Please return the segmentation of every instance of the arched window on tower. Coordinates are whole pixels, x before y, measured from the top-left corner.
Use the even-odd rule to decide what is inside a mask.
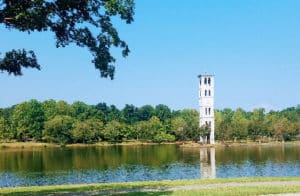
[[[208,114],[211,115],[211,108],[208,108]]]
[[[204,84],[207,84],[207,78],[204,78]]]
[[[208,92],[208,96],[211,96],[211,91],[209,90]]]
[[[205,108],[205,115],[207,115],[207,108]]]
[[[207,96],[207,90],[205,90],[205,96]]]
[[[211,78],[208,78],[208,83],[210,86],[211,82]]]

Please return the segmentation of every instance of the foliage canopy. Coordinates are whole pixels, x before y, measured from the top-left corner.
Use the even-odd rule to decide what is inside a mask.
[[[110,54],[110,48],[113,46],[121,49],[124,58],[130,53],[129,48],[126,42],[120,38],[118,32],[112,23],[112,18],[118,16],[128,24],[133,23],[134,7],[134,0],[78,0],[74,1],[60,0],[0,0],[0,24],[4,24],[8,29],[16,29],[20,31],[29,33],[35,31],[41,32],[46,31],[50,31],[55,34],[56,42],[56,47],[64,47],[72,43],[80,47],[86,47],[93,56],[92,62],[100,72],[102,77],[109,77],[113,80],[115,69],[115,64],[116,59]],[[40,66],[33,51],[23,49],[19,49],[6,52],[0,62],[0,70],[16,75],[22,75],[22,68],[33,68],[40,69]],[[98,32],[96,35],[94,32]]]
[[[203,127],[199,128],[199,114],[196,110],[190,109],[186,109],[175,111],[170,109],[168,106],[160,104],[154,107],[149,105],[138,107],[127,104],[123,109],[119,109],[114,105],[108,105],[105,103],[101,103],[94,105],[88,105],[79,101],[69,104],[64,101],[47,100],[43,102],[39,102],[36,100],[32,100],[7,108],[0,108],[0,141],[16,140],[19,141],[41,141],[58,143],[62,144],[69,143],[93,143],[101,141],[117,142],[129,140],[136,140],[160,142],[171,141],[183,141],[190,140],[199,141],[199,136],[205,136],[210,132],[209,127]],[[264,109],[255,109],[251,112],[247,112],[240,108],[233,110],[229,109],[215,110],[215,115],[216,139],[219,141],[237,141],[246,140],[267,141],[271,140],[280,141],[284,141],[300,139],[300,106],[278,111],[271,111],[266,113]]]

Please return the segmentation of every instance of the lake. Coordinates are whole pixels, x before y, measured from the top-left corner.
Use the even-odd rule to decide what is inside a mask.
[[[139,145],[135,146],[76,147],[58,148],[22,149],[0,149],[0,187],[28,186],[37,185],[74,184],[86,183],[115,182],[150,180],[179,179],[214,178],[244,177],[265,176],[300,176],[300,146],[292,145],[262,146],[219,147],[215,148],[183,148],[176,145]]]

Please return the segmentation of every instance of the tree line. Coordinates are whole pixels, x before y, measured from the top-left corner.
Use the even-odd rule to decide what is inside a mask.
[[[300,139],[300,104],[296,107],[292,107],[284,109],[280,111],[275,111],[271,110],[267,114],[264,108],[255,109],[251,112],[248,112],[240,108],[236,109],[235,111],[230,109],[218,110],[215,112],[216,134],[216,138],[219,140],[237,140],[250,139],[256,141],[268,140],[285,141],[289,141],[293,140]]]
[[[115,142],[130,140],[135,140],[159,142],[192,140],[197,141],[201,135],[207,134],[208,130],[206,126],[199,128],[199,113],[194,109],[171,110],[168,106],[161,104],[154,107],[150,105],[146,105],[139,107],[127,104],[124,108],[120,109],[113,105],[108,105],[105,103],[99,103],[95,105],[88,105],[83,102],[77,101],[71,104],[64,101],[47,100],[42,102],[35,100],[31,100],[6,108],[0,108],[0,141],[26,141],[47,142],[63,144],[74,143],[94,143],[102,141]],[[285,109],[281,111],[271,111],[267,113],[264,109],[255,109],[249,112],[239,108],[235,110],[227,109],[219,110],[215,110],[216,135],[216,139],[221,141],[240,140],[250,139],[253,140],[296,140],[300,133],[300,105],[298,106]]]

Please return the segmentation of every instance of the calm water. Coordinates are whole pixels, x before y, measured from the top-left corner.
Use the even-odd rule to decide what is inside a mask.
[[[0,187],[42,185],[90,183],[103,182],[137,181],[143,180],[181,179],[204,178],[216,178],[262,176],[300,176],[300,146],[250,147],[205,148],[199,149],[180,148],[176,145],[154,145],[150,146],[124,146],[72,148],[50,148],[30,150],[12,150],[0,149]]]

